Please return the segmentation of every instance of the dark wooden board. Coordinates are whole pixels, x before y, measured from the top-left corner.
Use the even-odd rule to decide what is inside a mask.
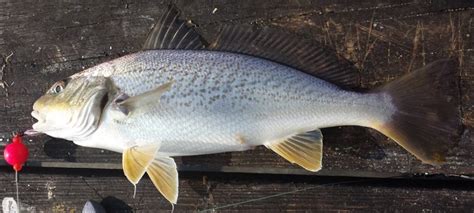
[[[386,0],[352,1],[228,1],[197,0],[193,1],[177,1],[177,6],[183,11],[183,15],[197,25],[207,38],[212,38],[220,24],[251,24],[278,28],[300,37],[321,42],[342,56],[353,62],[360,72],[363,88],[374,88],[435,60],[450,57],[457,58],[461,64],[459,72],[460,86],[452,91],[461,97],[462,120],[464,128],[457,146],[449,154],[447,164],[440,167],[425,166],[387,138],[373,130],[356,127],[349,127],[325,129],[324,166],[322,172],[310,173],[288,163],[262,146],[251,151],[177,158],[180,171],[180,195],[175,212],[199,211],[244,202],[238,205],[223,208],[216,211],[263,212],[300,211],[323,212],[471,212],[474,208],[474,191],[471,179],[454,179],[448,176],[474,175],[474,60],[473,17],[474,3],[470,1],[412,0],[390,1]],[[30,113],[32,104],[52,83],[83,69],[139,50],[149,30],[167,7],[167,3],[141,0],[71,1],[18,1],[6,0],[0,8],[0,54],[4,58],[0,71],[0,85],[8,85],[0,88],[0,152],[13,131],[29,128],[33,122]],[[79,212],[87,199],[91,199],[105,204],[110,211],[132,210],[142,212],[162,210],[169,211],[171,207],[156,190],[146,176],[138,185],[137,199],[132,199],[133,188],[122,174],[119,154],[101,150],[78,147],[69,142],[43,137],[25,138],[31,152],[30,160],[20,176],[20,198],[24,203],[44,212]],[[13,173],[2,161],[0,171],[1,198],[14,195]],[[439,177],[421,178],[409,176],[416,173],[445,174]],[[267,175],[242,173],[269,173],[294,175]],[[378,178],[357,178],[361,176]]]
[[[360,70],[364,88],[374,88],[437,59],[452,57],[460,59],[460,88],[453,88],[461,97],[462,120],[465,127],[457,147],[450,151],[447,164],[440,167],[424,165],[393,142],[375,131],[357,127],[334,128],[325,130],[324,167],[320,174],[343,176],[376,176],[380,174],[421,173],[474,174],[474,145],[473,141],[474,119],[473,109],[474,65],[472,21],[473,4],[469,1],[399,1],[371,0],[364,3],[343,1],[277,1],[225,1],[213,2],[200,0],[196,1],[178,1],[176,5],[183,10],[183,15],[197,24],[206,37],[211,38],[220,24],[243,24],[247,23],[278,28],[304,38],[320,41],[354,63]],[[29,128],[33,122],[30,114],[32,103],[54,82],[90,66],[139,50],[149,30],[165,9],[166,3],[147,1],[87,1],[69,2],[57,0],[44,2],[26,1],[8,1],[0,7],[0,52],[5,58],[13,52],[0,75],[8,86],[0,89],[0,131],[5,141],[12,131]],[[263,171],[278,173],[305,173],[297,167],[291,165],[270,151],[262,148],[245,152],[178,158],[183,168],[211,171],[225,170],[258,172]],[[110,163],[118,167],[122,156],[105,151],[78,147],[66,142],[39,136],[28,141],[31,151],[31,166],[53,165],[42,162],[77,163]],[[110,165],[102,164],[99,169]]]
[[[303,176],[273,176],[206,174],[193,174],[185,173],[180,175],[180,196],[175,207],[175,212],[186,212],[208,210],[216,210],[220,212],[280,212],[284,211],[329,212],[471,212],[474,207],[473,198],[474,194],[472,181],[459,180],[405,179],[385,179],[327,178]],[[87,199],[102,203],[109,212],[125,212],[129,211],[144,212],[170,211],[171,207],[154,188],[150,180],[146,177],[139,183],[136,198],[132,199],[133,187],[119,171],[90,170],[36,170],[26,169],[20,176],[20,199],[25,206],[34,207],[36,211],[53,212],[80,212]],[[3,169],[0,174],[1,193],[3,197],[15,197],[14,174]]]

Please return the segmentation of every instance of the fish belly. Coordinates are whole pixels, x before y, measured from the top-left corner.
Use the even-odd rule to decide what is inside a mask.
[[[120,90],[130,96],[137,95],[169,82],[173,82],[169,91],[165,92],[152,110],[129,119],[125,122],[113,124],[117,134],[129,141],[125,146],[142,145],[148,143],[161,143],[160,152],[170,155],[194,155],[246,150],[262,144],[280,140],[291,135],[326,127],[348,125],[372,126],[389,118],[391,110],[386,104],[388,98],[381,94],[363,94],[343,90],[334,85],[289,67],[266,60],[249,56],[223,52],[164,50],[153,50],[139,53],[123,57],[92,69],[82,74],[109,76]]]

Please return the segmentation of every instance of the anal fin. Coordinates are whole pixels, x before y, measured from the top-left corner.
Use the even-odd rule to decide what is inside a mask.
[[[298,165],[309,171],[315,172],[321,169],[322,165],[322,157],[323,139],[322,134],[320,130],[315,130],[313,131],[307,132],[290,136],[281,140],[265,144],[266,147],[272,150],[290,162]]]

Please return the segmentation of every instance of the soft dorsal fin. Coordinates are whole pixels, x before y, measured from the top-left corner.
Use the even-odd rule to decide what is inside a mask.
[[[323,144],[322,140],[323,136],[320,130],[315,130],[313,131],[307,132],[293,135],[274,142],[266,143],[264,145],[292,163],[295,163],[309,171],[315,172],[321,169],[322,165],[322,152]]]
[[[360,87],[360,79],[359,72],[353,67],[351,63],[337,56],[334,52],[327,49],[322,45],[312,41],[305,40],[283,32],[266,27],[262,28],[254,28],[250,26],[235,25],[223,27],[216,38],[211,42],[206,42],[198,32],[189,24],[186,21],[179,19],[180,12],[176,6],[171,4],[155,26],[144,44],[143,49],[177,49],[194,50],[207,48],[208,50],[232,52],[236,53],[245,54],[270,60],[295,68],[301,71],[314,76],[343,87],[350,88],[355,88]]]
[[[340,86],[351,88],[360,87],[360,79],[358,71],[354,68],[350,62],[339,57],[332,51],[327,50],[323,45],[308,41],[303,39],[299,39],[294,36],[267,27],[255,29],[250,26],[224,26],[215,40],[209,44],[208,49],[212,50],[232,52],[250,55],[267,59],[293,67],[308,74],[312,75]]]
[[[179,19],[180,12],[174,4],[170,4],[169,8],[167,10],[161,17],[155,25],[149,35],[142,49],[146,50],[153,49],[185,49],[192,50],[201,49],[205,47],[206,43],[187,21]]]

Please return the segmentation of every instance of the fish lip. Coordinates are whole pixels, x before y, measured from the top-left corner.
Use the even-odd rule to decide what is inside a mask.
[[[30,136],[35,136],[44,134],[44,133],[37,131],[33,129],[29,129],[25,131],[24,134]]]

